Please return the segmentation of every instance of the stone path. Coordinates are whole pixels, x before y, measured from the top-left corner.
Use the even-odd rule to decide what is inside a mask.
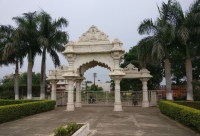
[[[88,122],[90,123],[90,130],[96,130],[95,136],[200,136],[200,135],[187,128],[163,115],[160,113],[158,108],[154,107],[147,108],[137,107],[123,107],[124,112],[114,112],[112,107],[88,107],[76,108],[74,112],[69,112],[65,111],[66,107],[58,107],[54,109],[56,110],[35,115],[7,123],[0,124],[0,136],[45,136],[49,135],[53,133],[53,129],[57,127],[61,124],[65,125],[69,122],[75,121],[79,123]]]

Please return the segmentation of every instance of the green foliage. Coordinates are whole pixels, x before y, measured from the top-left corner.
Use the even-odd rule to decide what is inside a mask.
[[[181,123],[199,132],[200,132],[200,110],[199,110],[192,108],[186,106],[180,105],[179,104],[168,101],[159,101],[158,104],[159,104],[159,108],[161,112],[162,113]]]
[[[98,87],[98,85],[91,84],[93,85],[89,86],[86,86],[86,91],[103,91],[103,88],[102,87]]]
[[[7,86],[0,86],[0,99],[14,99],[14,87],[13,85],[9,86],[5,85]],[[23,96],[27,96],[27,86],[25,85],[20,85],[19,88],[19,94],[20,98],[23,98]],[[33,92],[32,90],[32,96],[35,97],[39,97],[40,95],[40,86],[36,85],[32,86],[32,88]]]
[[[152,74],[153,76],[148,82],[148,89],[154,89],[158,88],[159,85],[162,80],[163,76],[163,68],[160,64],[158,65],[154,64],[154,63],[150,61],[146,64],[146,68],[150,71],[151,76]],[[124,58],[124,62],[120,64],[122,68],[126,67],[127,65],[131,63],[132,64],[138,68],[140,69],[140,60],[139,62],[138,57],[137,50],[138,46],[134,46],[128,51],[130,52],[125,53]],[[142,84],[140,80],[138,79],[122,79],[121,84],[120,82],[120,87],[122,91],[135,90],[141,90],[142,88]]]
[[[38,73],[32,72],[32,84],[35,85],[40,85],[40,73]],[[22,73],[19,78],[19,84],[22,85],[27,85],[27,72],[23,73]]]
[[[0,106],[8,105],[19,104],[31,102],[37,102],[41,100],[6,100],[0,99]]]
[[[15,96],[14,91],[6,90],[4,91],[0,91],[0,99],[14,99]]]
[[[14,86],[14,75],[13,75],[9,78],[5,78],[1,80],[2,84],[1,86],[6,86],[4,87],[9,86]],[[32,72],[32,82],[34,86],[39,85],[40,85],[40,73],[38,73]],[[23,73],[19,76],[19,85],[27,85],[27,72],[25,72]]]
[[[67,130],[67,135],[65,136],[71,136],[73,134],[84,125],[80,124],[75,123],[77,122],[70,122],[72,123],[68,123],[67,125],[66,132]]]
[[[138,79],[122,79],[122,81],[120,83],[120,87],[121,91],[130,91],[128,90],[135,91],[142,90],[142,85],[140,80]]]
[[[200,101],[200,82],[196,80],[193,80],[192,85],[193,83],[193,88],[194,100],[196,101]]]
[[[53,110],[55,106],[56,102],[51,100],[45,100],[43,101],[28,102],[22,101],[22,103],[20,104],[16,104],[10,105],[0,106],[0,123],[2,123],[18,119],[28,116],[43,112]]]
[[[66,128],[61,124],[58,128],[54,129],[54,136],[66,136],[67,134]]]
[[[190,102],[184,101],[180,101],[182,102],[173,102],[181,105],[183,105],[194,108],[200,110],[200,101]]]
[[[59,125],[61,126],[55,129],[54,130],[54,136],[71,136],[72,135],[79,129],[83,126],[82,124],[78,124],[75,122],[70,122],[72,123],[68,123],[66,129],[63,125]]]

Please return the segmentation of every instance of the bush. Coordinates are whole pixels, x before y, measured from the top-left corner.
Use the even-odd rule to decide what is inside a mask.
[[[41,100],[5,100],[1,99],[3,100],[0,99],[0,106],[8,105],[19,104],[30,102],[34,102],[43,101]]]
[[[68,127],[63,127],[63,125],[62,125],[59,127],[55,129],[54,130],[54,136],[71,136],[72,135],[79,129],[83,126],[82,124],[78,124],[75,122],[70,122],[72,123],[68,123],[67,126]]]
[[[200,110],[200,101],[190,102],[184,101],[180,101],[182,102],[173,102],[175,103],[186,106],[194,108]]]
[[[23,101],[21,104],[17,104],[2,106],[0,106],[0,123],[2,123],[18,119],[35,114],[47,111],[53,110],[55,106],[56,102],[51,100],[42,100],[40,101],[31,102],[27,102]],[[23,103],[24,102],[26,103]]]
[[[14,99],[15,97],[14,91],[8,90],[4,90],[6,91],[1,91],[0,94],[0,98],[3,99]]]
[[[159,108],[161,112],[162,113],[181,123],[184,125],[185,125],[197,131],[198,132],[200,132],[200,110],[199,110],[192,108],[186,106],[180,105],[179,104],[167,101],[159,101]]]

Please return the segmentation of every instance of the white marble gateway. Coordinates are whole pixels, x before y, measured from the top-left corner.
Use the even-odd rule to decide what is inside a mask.
[[[127,65],[127,67],[123,69],[119,67],[120,64],[123,59],[124,51],[122,47],[123,43],[116,37],[111,43],[109,40],[108,35],[101,31],[95,26],[93,25],[84,33],[79,38],[78,42],[74,42],[72,41],[68,42],[65,46],[65,50],[62,52],[65,56],[68,62],[69,66],[67,67],[63,67],[63,69],[59,71],[57,70],[49,70],[49,77],[46,79],[51,81],[52,85],[52,99],[55,100],[55,96],[54,83],[56,86],[56,82],[61,79],[66,79],[68,83],[68,94],[67,111],[74,111],[75,107],[81,107],[81,82],[85,79],[83,76],[85,71],[98,65],[99,66],[106,68],[110,70],[109,76],[115,81],[115,96],[114,111],[122,111],[122,106],[120,96],[120,82],[122,78],[138,78],[142,80],[143,86],[143,102],[142,107],[149,107],[147,84],[148,79],[152,77],[147,69],[143,69],[139,71],[135,66],[131,64]],[[73,86],[75,81],[77,86],[76,91],[76,101],[74,105],[74,99]]]

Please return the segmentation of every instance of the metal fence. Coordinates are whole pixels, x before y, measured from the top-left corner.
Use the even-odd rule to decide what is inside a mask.
[[[113,106],[114,104],[115,99],[115,95],[113,91],[109,92],[110,91],[82,91],[81,94],[81,99],[82,105],[99,106]],[[121,98],[122,106],[141,106],[142,104],[143,96],[142,91],[121,91]],[[57,92],[57,105],[66,105],[67,103],[67,92]],[[152,96],[151,98],[151,91],[149,91],[148,94],[148,98],[151,103]],[[74,92],[74,103],[76,100],[76,92]],[[134,105],[133,100],[136,100],[138,104]]]

